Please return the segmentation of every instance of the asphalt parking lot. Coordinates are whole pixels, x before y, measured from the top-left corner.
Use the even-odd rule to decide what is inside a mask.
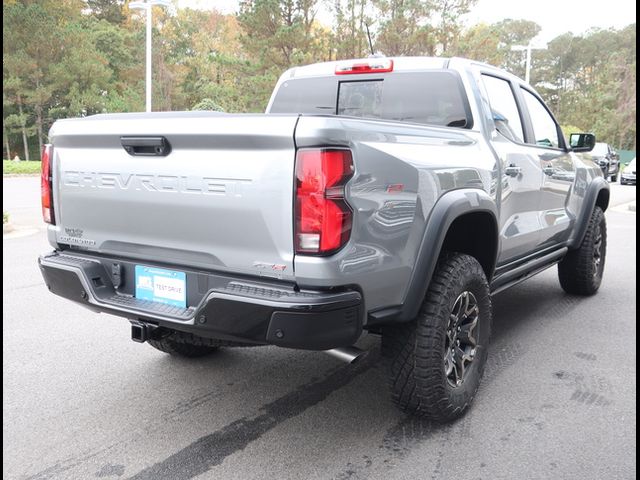
[[[632,479],[636,474],[636,216],[623,205],[635,199],[635,187],[612,186],[612,207],[607,213],[609,241],[604,283],[598,295],[584,299],[564,294],[552,269],[494,297],[494,336],[483,384],[470,413],[452,425],[439,425],[407,417],[394,408],[387,393],[385,370],[379,359],[378,338],[370,337],[361,342],[373,352],[357,366],[347,366],[324,354],[267,347],[227,349],[200,360],[176,359],[130,340],[129,322],[115,317],[95,314],[47,292],[36,265],[37,255],[49,248],[38,220],[38,178],[5,178],[3,203],[19,229],[3,238],[3,479],[267,479]]]

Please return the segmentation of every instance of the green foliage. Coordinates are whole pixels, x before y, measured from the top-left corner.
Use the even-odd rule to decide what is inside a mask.
[[[205,98],[194,106],[191,110],[196,110],[213,111],[224,112],[224,109],[218,105],[215,101],[209,98]]]
[[[514,19],[465,27],[463,17],[478,0],[240,0],[238,14],[225,15],[214,10],[153,7],[153,110],[206,109],[229,112],[263,112],[278,77],[288,68],[309,63],[367,56],[370,50],[365,28],[370,27],[375,50],[388,55],[438,55],[467,57],[500,66],[524,78],[524,53],[510,50],[513,45],[527,45],[541,30],[534,21]],[[145,13],[129,9],[127,0],[49,0],[27,1],[3,1],[3,135],[5,155],[30,158],[46,140],[46,133],[55,119],[98,113],[140,111],[144,109],[145,81]],[[547,100],[561,123],[583,131],[593,131],[599,139],[620,148],[635,149],[636,76],[635,23],[621,30],[594,30],[578,36],[568,33],[553,40],[547,50],[535,50],[533,56],[532,83]],[[316,19],[320,5],[326,5],[333,15],[329,25],[324,25]]]
[[[125,18],[123,10],[124,0],[86,0],[86,3],[92,17],[99,19],[103,19],[108,22],[115,24],[120,24],[124,22]]]
[[[40,174],[41,169],[41,165],[40,161],[21,161],[3,160],[3,174],[26,174],[30,175],[35,174]]]
[[[515,45],[526,45],[540,32],[540,26],[533,22],[526,20],[518,20],[507,19],[490,25],[482,24],[475,25],[463,31],[456,42],[450,49],[450,54],[481,61],[504,68],[514,74],[523,78],[525,77],[523,51],[512,51],[511,47]]]
[[[540,52],[532,76],[532,81],[549,103],[562,124],[572,124],[584,131],[592,131],[599,140],[621,148],[636,150],[636,25],[632,24],[621,30],[593,30],[582,36],[575,36],[569,33],[561,36],[550,42],[548,50]]]
[[[3,225],[8,223],[9,221],[9,213],[5,211],[3,211]]]
[[[366,36],[366,29],[365,25],[372,23],[372,19],[368,18],[365,13],[366,7],[368,3],[366,0],[335,0],[334,8],[335,22],[333,29],[332,47],[330,53],[330,58],[339,59],[360,58],[364,57],[369,53],[368,40]]]
[[[431,14],[430,3],[422,0],[376,0],[375,4],[381,13],[376,41],[376,46],[385,54],[390,56],[409,55],[422,55],[433,54],[435,49],[433,33],[435,29],[426,23]]]
[[[454,50],[456,42],[463,28],[461,17],[470,11],[471,7],[477,3],[477,0],[431,0],[430,4],[436,19],[435,39],[437,45],[444,55],[450,55]]]
[[[562,125],[561,128],[563,133],[567,138],[568,139],[571,134],[576,133],[589,133],[591,132],[586,132],[582,129],[573,125]]]

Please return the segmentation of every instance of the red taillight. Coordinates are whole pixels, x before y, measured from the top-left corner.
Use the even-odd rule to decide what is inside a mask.
[[[348,74],[380,73],[393,71],[393,59],[381,58],[383,59],[368,59],[363,61],[351,62],[344,62],[338,63],[335,70],[335,74],[341,75]]]
[[[350,150],[334,149],[304,149],[297,152],[296,163],[296,179],[295,234],[296,252],[306,254],[329,254],[344,246],[350,235],[352,219],[352,212],[344,197],[344,186],[354,173],[352,156]]]
[[[55,224],[53,205],[52,178],[51,167],[51,163],[53,152],[53,146],[49,144],[43,146],[41,161],[41,199],[43,220],[47,223],[51,224]]]

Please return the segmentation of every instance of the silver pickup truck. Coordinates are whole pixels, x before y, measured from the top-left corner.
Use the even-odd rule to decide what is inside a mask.
[[[50,143],[43,152],[42,207],[53,251],[38,258],[49,291],[92,309],[130,319],[133,339],[174,355],[201,356],[225,346],[266,344],[299,349],[326,350],[350,360],[359,353],[352,345],[366,332],[382,335],[382,353],[389,363],[393,398],[404,411],[444,422],[465,412],[477,391],[487,357],[492,315],[491,296],[557,263],[561,287],[571,294],[594,295],[603,276],[606,244],[605,212],[609,201],[609,186],[588,154],[596,141],[592,134],[574,134],[568,144],[555,119],[536,92],[518,78],[493,67],[459,58],[375,58],[317,64],[289,69],[279,79],[265,114],[228,114],[200,112],[112,114],[57,121],[50,131]]]

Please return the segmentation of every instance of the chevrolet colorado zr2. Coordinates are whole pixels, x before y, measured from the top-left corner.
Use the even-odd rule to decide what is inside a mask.
[[[332,62],[292,68],[281,75],[264,114],[223,114],[216,111],[110,114],[55,121],[42,157],[42,207],[52,251],[39,257],[39,265],[49,291],[94,310],[130,319],[133,339],[170,354],[194,357],[233,345],[274,345],[298,349],[325,350],[352,359],[355,342],[366,332],[382,335],[382,353],[390,365],[392,398],[403,411],[444,422],[462,414],[474,400],[486,362],[492,321],[492,296],[556,264],[562,289],[572,294],[594,295],[602,281],[606,248],[605,212],[609,202],[609,185],[589,153],[596,141],[592,134],[574,134],[568,143],[551,111],[534,89],[515,76],[488,65],[457,58],[382,58]]]

